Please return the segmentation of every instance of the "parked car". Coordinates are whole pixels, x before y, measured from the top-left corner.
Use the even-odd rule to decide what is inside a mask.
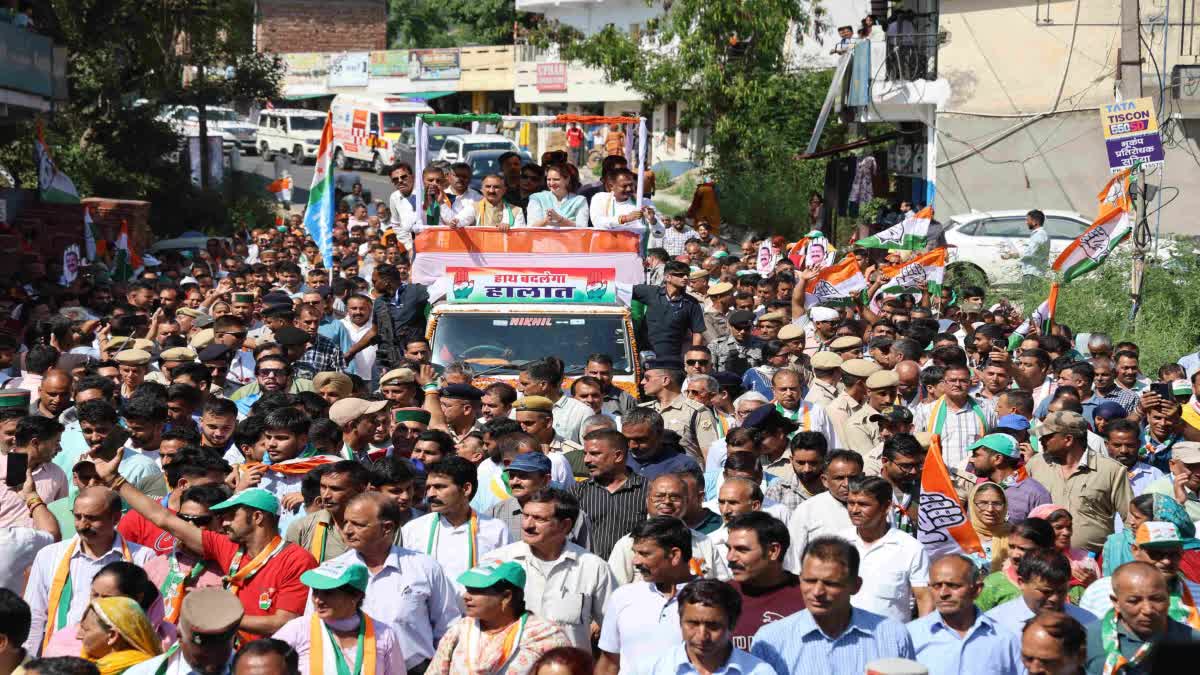
[[[462,134],[455,136],[448,137],[437,154],[436,159],[454,162],[460,161],[471,153],[479,151],[494,150],[519,152],[519,149],[515,141],[499,134]]]
[[[290,155],[293,162],[299,164],[309,160],[315,161],[327,113],[318,111],[298,109],[273,109],[260,112],[257,138],[259,153],[269,162],[276,153]]]
[[[949,246],[947,266],[966,266],[985,276],[991,284],[1013,284],[1021,281],[1020,262],[1017,257],[1003,258],[1002,253],[1021,250],[1029,235],[1025,210],[1006,210],[1002,211],[974,212],[950,216],[944,224],[944,229],[936,236]],[[1053,262],[1062,251],[1092,223],[1090,219],[1078,213],[1069,211],[1045,211],[1045,228],[1050,238],[1050,251],[1048,264]]]
[[[490,174],[501,174],[499,157],[512,150],[506,149],[494,149],[492,150],[479,150],[468,153],[465,160],[472,168],[472,177],[470,183],[470,187],[478,191],[480,190],[483,177]],[[531,155],[524,152],[519,152],[523,162],[532,161]]]
[[[438,127],[429,127],[427,135],[427,158],[438,158],[440,152],[447,139],[453,136],[466,135],[470,132],[465,129],[454,127]],[[415,166],[416,142],[414,128],[409,127],[402,132],[398,141],[393,144],[393,162],[403,161]]]
[[[257,135],[258,127],[233,109],[225,107],[212,106],[206,108],[206,125],[209,135],[218,132],[223,136],[223,146],[226,151],[236,149],[244,154],[253,154],[257,152]],[[180,134],[186,136],[199,136],[199,112],[196,106],[183,105],[164,108],[158,118],[167,122]]]

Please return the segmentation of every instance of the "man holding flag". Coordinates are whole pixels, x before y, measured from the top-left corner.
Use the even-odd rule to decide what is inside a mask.
[[[969,446],[986,434],[995,426],[995,411],[991,401],[975,399],[968,394],[972,380],[972,373],[965,363],[946,365],[943,382],[945,394],[931,403],[919,405],[914,413],[915,429],[940,436],[944,461],[947,466],[957,467],[967,459]]]
[[[333,231],[336,202],[332,157],[332,113],[326,118],[314,166],[313,177],[309,192],[309,199],[304,215],[304,227],[319,248],[325,269],[330,270],[333,264]],[[290,189],[290,177],[288,177],[288,186]]]
[[[1026,224],[1031,234],[1020,251],[1013,249],[1002,252],[1001,257],[1007,259],[1020,258],[1022,281],[1027,284],[1041,281],[1045,278],[1050,246],[1049,236],[1044,227],[1045,216],[1042,211],[1035,209],[1028,212],[1026,216]]]

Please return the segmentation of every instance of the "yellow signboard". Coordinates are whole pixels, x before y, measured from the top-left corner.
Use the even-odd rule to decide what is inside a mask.
[[[1101,120],[1105,139],[1121,138],[1158,131],[1158,125],[1153,105],[1153,98],[1145,97],[1117,103],[1102,105],[1100,109]]]

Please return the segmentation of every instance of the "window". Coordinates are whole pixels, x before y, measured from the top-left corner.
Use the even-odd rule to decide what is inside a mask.
[[[1086,225],[1075,220],[1061,217],[1050,217],[1046,217],[1044,226],[1051,239],[1073,239],[1077,237],[1086,229]]]
[[[979,236],[1008,237],[1023,237],[1028,235],[1028,231],[1023,217],[1017,218],[999,218],[987,220],[980,224],[975,234]]]
[[[371,114],[369,117],[370,121],[370,134],[375,135],[379,135],[379,116],[375,114]]]

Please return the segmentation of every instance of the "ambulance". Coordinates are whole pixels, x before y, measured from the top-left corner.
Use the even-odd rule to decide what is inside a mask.
[[[502,232],[495,228],[474,227],[470,228],[429,228],[415,234],[412,279],[428,287],[432,308],[427,328],[434,364],[443,367],[459,361],[471,364],[476,374],[475,386],[484,387],[494,381],[515,381],[524,363],[552,355],[562,359],[567,383],[584,374],[590,354],[607,353],[613,360],[613,384],[637,397],[641,371],[630,308],[632,284],[642,283],[641,232],[571,228],[529,228]]]
[[[377,174],[384,175],[393,156],[394,144],[399,140],[404,129],[413,126],[417,115],[430,114],[434,112],[424,101],[405,99],[402,95],[338,94],[333,100],[330,107],[333,128],[334,162],[338,170],[346,170],[356,164],[366,164]]]

